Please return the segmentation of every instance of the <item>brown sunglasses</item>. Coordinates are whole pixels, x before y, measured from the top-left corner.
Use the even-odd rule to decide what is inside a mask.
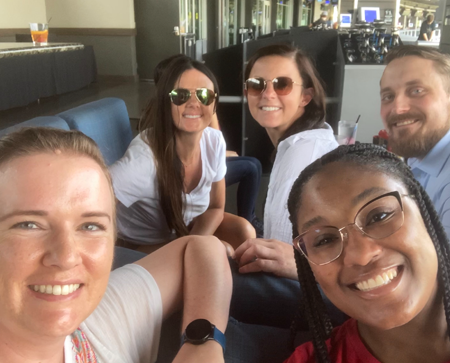
[[[245,90],[247,91],[247,95],[254,96],[258,96],[262,94],[266,90],[268,82],[272,82],[274,90],[277,95],[282,96],[290,94],[293,88],[294,84],[301,86],[303,85],[294,81],[289,77],[277,77],[272,80],[266,80],[261,77],[256,77],[254,78],[250,78],[245,81],[244,86]]]

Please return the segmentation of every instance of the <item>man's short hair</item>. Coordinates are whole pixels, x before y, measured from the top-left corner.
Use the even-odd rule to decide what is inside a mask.
[[[429,14],[426,18],[427,22],[430,23],[434,21],[434,16],[433,14]]]
[[[385,61],[386,66],[396,59],[397,59],[409,56],[415,56],[420,58],[429,60],[433,61],[434,67],[437,72],[446,80],[444,85],[448,94],[450,94],[450,55],[442,53],[438,50],[433,48],[413,45],[402,45],[404,46],[393,47],[387,54]]]

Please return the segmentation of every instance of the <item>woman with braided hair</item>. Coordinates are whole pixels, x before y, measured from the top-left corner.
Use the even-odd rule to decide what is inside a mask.
[[[301,305],[302,314],[306,316],[314,340],[300,346],[286,362],[380,363],[450,362],[450,278],[449,242],[429,197],[413,176],[406,164],[394,155],[377,146],[366,144],[339,147],[308,166],[294,183],[288,202],[290,218],[293,225],[295,254],[299,278],[303,291]],[[331,301],[351,318],[333,330],[316,283]]]

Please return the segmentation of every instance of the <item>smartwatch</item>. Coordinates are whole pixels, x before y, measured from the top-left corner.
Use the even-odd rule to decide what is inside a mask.
[[[181,341],[181,345],[187,342],[195,345],[199,345],[204,343],[210,340],[214,340],[220,344],[225,352],[226,340],[225,335],[211,323],[205,319],[196,319],[190,323],[187,327],[185,331],[182,335]]]

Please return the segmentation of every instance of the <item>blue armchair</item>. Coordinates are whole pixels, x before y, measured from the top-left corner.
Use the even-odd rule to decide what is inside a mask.
[[[90,137],[97,143],[107,164],[110,165],[123,156],[129,145],[132,139],[132,132],[127,109],[124,101],[117,98],[104,98],[63,112],[57,115],[66,121],[70,128],[78,130]]]
[[[45,127],[49,127],[67,130],[71,130],[68,125],[62,118],[55,116],[43,116],[41,117],[37,117],[23,122],[4,129],[0,130],[0,137],[1,137],[25,127],[38,127],[40,126]]]

